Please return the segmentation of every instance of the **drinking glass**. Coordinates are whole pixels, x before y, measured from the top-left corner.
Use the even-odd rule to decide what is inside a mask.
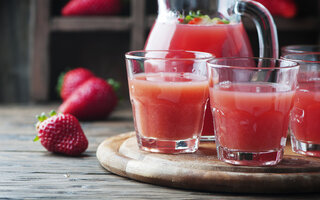
[[[320,52],[320,46],[318,45],[288,45],[290,46],[285,46],[281,48],[281,55],[284,56],[288,54],[306,53],[309,52]]]
[[[132,106],[136,134],[139,148],[146,151],[164,153],[188,153],[195,152],[198,148],[200,135],[202,130],[205,109],[209,96],[207,77],[206,61],[213,56],[208,53],[189,51],[133,51],[126,54],[126,59],[130,98]]]
[[[246,165],[261,166],[274,165],[280,162],[283,157],[284,149],[286,142],[290,111],[292,110],[299,65],[295,62],[276,59],[258,58],[219,58],[208,61],[208,75],[210,95],[210,101],[213,114],[218,158],[225,162],[236,165]]]
[[[293,110],[291,118],[290,129],[292,150],[297,153],[310,156],[320,157],[320,121],[319,123],[320,115],[320,52],[317,53],[313,52],[308,53],[290,54],[283,56],[284,59],[288,59],[296,61],[300,64],[300,68],[298,76],[298,87],[296,93]]]

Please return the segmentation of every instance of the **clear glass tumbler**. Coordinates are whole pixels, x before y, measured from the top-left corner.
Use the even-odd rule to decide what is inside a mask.
[[[309,52],[311,53],[290,54],[282,56],[285,59],[294,60],[300,64],[300,68],[298,76],[298,87],[296,93],[293,111],[292,113],[290,126],[291,140],[292,150],[297,153],[310,156],[320,157],[320,86],[320,52],[316,53]]]
[[[189,51],[133,51],[126,54],[126,59],[130,98],[132,106],[136,133],[138,144],[141,149],[146,151],[164,153],[190,153],[195,152],[198,148],[200,135],[202,130],[205,109],[209,96],[206,65],[206,61],[213,56],[208,53]]]
[[[292,54],[312,52],[317,53],[315,52],[320,52],[320,46],[318,45],[289,45],[281,48],[281,55],[284,56],[288,54]]]
[[[299,65],[295,62],[275,59],[255,58],[219,58],[208,61],[208,75],[210,95],[210,101],[213,114],[218,158],[225,162],[236,165],[249,165],[258,166],[275,165],[280,162],[283,157],[284,149],[286,142],[290,113],[293,107],[293,100],[296,87]]]

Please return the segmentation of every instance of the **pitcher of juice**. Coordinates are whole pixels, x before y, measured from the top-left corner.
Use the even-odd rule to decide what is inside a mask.
[[[278,41],[276,27],[272,17],[266,8],[254,1],[248,0],[158,0],[158,16],[149,35],[145,45],[145,50],[187,50],[207,52],[214,54],[215,57],[252,57],[253,55],[249,40],[241,20],[241,16],[245,16],[251,18],[254,22],[257,29],[259,41],[260,57],[278,58]],[[214,136],[213,121],[209,103],[208,102],[202,134],[202,140],[214,140]]]

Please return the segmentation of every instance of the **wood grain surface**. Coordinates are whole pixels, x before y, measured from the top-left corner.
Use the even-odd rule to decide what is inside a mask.
[[[97,156],[102,166],[116,174],[137,180],[154,184],[187,189],[192,189],[213,192],[259,193],[284,193],[315,192],[319,190],[320,182],[320,159],[294,155],[288,146],[286,150],[284,158],[277,166],[269,167],[257,167],[235,166],[224,163],[218,160],[215,145],[213,142],[200,143],[199,149],[196,153],[175,155],[151,153],[139,150],[134,132],[131,132],[106,139],[98,148],[97,152]]]
[[[110,137],[134,130],[133,126],[131,109],[128,105],[121,106],[116,110],[108,120],[91,122],[81,122],[82,127],[89,141],[89,148],[82,157],[67,157],[47,152],[39,142],[32,141],[36,133],[34,126],[36,121],[34,116],[44,111],[48,112],[52,109],[57,109],[58,105],[54,104],[52,105],[0,105],[0,199],[224,199],[222,200],[240,199],[316,199],[320,197],[320,193],[306,194],[292,194],[280,195],[270,194],[266,195],[250,194],[207,192],[203,192],[188,190],[176,189],[143,183],[116,175],[107,171],[101,167],[96,157],[96,151],[99,144],[103,142],[106,138]]]

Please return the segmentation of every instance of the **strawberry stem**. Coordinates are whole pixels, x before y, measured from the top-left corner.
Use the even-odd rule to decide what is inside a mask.
[[[39,140],[39,137],[37,135],[33,140],[33,142],[35,142]]]
[[[57,114],[55,110],[51,110],[49,114],[51,117]]]
[[[110,79],[107,80],[107,82],[111,85],[114,90],[114,91],[118,91],[119,90],[121,86],[120,82],[116,81],[115,80],[110,78]]]
[[[44,112],[42,113],[40,114],[42,115],[37,115],[36,118],[41,122],[42,122],[48,118]]]
[[[59,75],[57,83],[56,90],[57,91],[59,96],[60,96],[62,88],[64,77],[66,73],[67,72],[63,72]]]

